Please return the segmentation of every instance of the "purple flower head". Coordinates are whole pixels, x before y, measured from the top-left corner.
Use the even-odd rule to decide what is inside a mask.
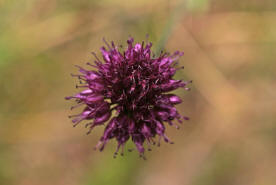
[[[157,145],[160,145],[161,138],[166,142],[172,143],[165,133],[165,122],[178,128],[180,127],[172,121],[177,120],[180,124],[182,119],[188,120],[188,118],[180,115],[174,105],[181,103],[181,98],[169,92],[181,87],[188,91],[187,84],[191,82],[172,79],[177,70],[183,68],[176,68],[177,60],[184,54],[178,51],[171,55],[162,52],[159,57],[153,57],[151,49],[152,43],[141,43],[134,44],[133,37],[127,40],[128,46],[125,51],[121,52],[117,46],[111,41],[111,45],[104,41],[107,47],[101,47],[102,60],[97,57],[95,53],[92,53],[96,58],[95,64],[86,63],[93,68],[88,70],[78,66],[81,75],[71,75],[80,78],[80,85],[76,88],[84,88],[84,90],[73,96],[66,97],[66,99],[75,99],[77,103],[72,109],[81,105],[85,106],[81,114],[70,116],[73,120],[74,126],[85,120],[91,121],[85,124],[89,129],[88,133],[90,133],[94,127],[107,123],[103,134],[96,146],[101,152],[109,140],[115,138],[118,144],[114,157],[121,148],[123,154],[124,146],[129,139],[131,139],[142,157],[144,153],[144,143],[146,142],[149,146],[156,143],[154,138],[158,137]],[[113,111],[116,114],[112,117]]]

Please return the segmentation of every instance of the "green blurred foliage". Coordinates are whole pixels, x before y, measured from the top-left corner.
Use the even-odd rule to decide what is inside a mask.
[[[275,110],[276,105],[275,86],[276,31],[275,20],[276,1],[270,0],[223,1],[219,0],[164,0],[142,1],[110,0],[0,0],[0,125],[0,185],[46,185],[50,184],[63,185],[113,184],[176,185],[182,184],[207,185],[221,184],[274,185],[276,181],[275,176]],[[72,103],[64,101],[64,97],[78,91],[73,88],[77,80],[71,78],[70,73],[78,73],[75,64],[84,65],[88,61],[93,61],[90,51],[99,52],[103,37],[118,44],[126,45],[126,39],[131,35],[138,41],[146,40],[146,34],[154,44],[153,48],[156,54],[163,50],[170,52],[177,50],[184,51],[184,55],[180,61],[180,66],[184,65],[185,69],[176,73],[176,79],[193,80],[191,93],[177,89],[176,93],[184,99],[183,104],[177,106],[180,112],[191,117],[190,121],[184,122],[179,132],[168,126],[168,136],[175,141],[175,145],[162,144],[160,148],[154,147],[152,153],[146,152],[147,160],[141,160],[136,152],[125,152],[125,156],[112,157],[116,146],[115,142],[110,142],[103,152],[94,151],[93,147],[100,137],[104,127],[94,130],[92,134],[85,136],[86,130],[81,126],[73,129],[67,116],[71,113],[69,109]],[[129,142],[126,149],[135,147]]]

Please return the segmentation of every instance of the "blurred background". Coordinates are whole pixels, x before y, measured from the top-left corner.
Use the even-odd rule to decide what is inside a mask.
[[[128,0],[0,0],[0,125],[0,185],[7,185],[130,185],[268,185],[276,185],[276,80],[275,75],[276,59],[276,0],[150,0]],[[64,97],[75,93],[76,80],[69,73],[76,73],[75,64],[84,66],[86,62],[93,60],[90,51],[99,52],[99,48],[103,45],[102,38],[113,40],[118,44],[126,45],[126,40],[130,34],[139,42],[146,39],[147,33],[156,52],[162,49],[171,52],[178,50],[185,51],[180,61],[186,68],[176,74],[176,79],[193,80],[190,93],[179,89],[176,93],[185,100],[178,108],[181,113],[190,117],[190,121],[185,121],[180,130],[167,126],[168,135],[176,143],[172,145],[162,143],[160,148],[154,147],[152,152],[146,152],[147,160],[139,159],[137,151],[130,153],[126,152],[124,157],[112,158],[117,143],[111,141],[103,152],[94,151],[93,148],[103,132],[103,127],[99,127],[87,136],[83,123],[74,129],[67,116],[73,113],[69,109],[73,102],[65,101]]]

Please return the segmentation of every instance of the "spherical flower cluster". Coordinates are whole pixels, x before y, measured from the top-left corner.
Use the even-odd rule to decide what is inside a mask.
[[[78,66],[81,75],[71,75],[80,78],[80,84],[76,88],[84,88],[84,90],[73,96],[66,97],[66,99],[75,99],[77,103],[72,109],[81,105],[85,106],[83,110],[80,114],[71,116],[74,126],[85,120],[91,120],[86,125],[89,129],[88,134],[96,126],[103,125],[107,122],[104,132],[99,142],[95,147],[102,151],[109,140],[115,138],[118,143],[115,157],[121,147],[123,153],[126,142],[131,138],[142,157],[144,153],[144,143],[146,142],[149,146],[156,143],[154,138],[159,137],[157,143],[159,145],[162,138],[167,142],[172,143],[165,133],[165,122],[178,128],[180,127],[172,121],[176,120],[180,123],[188,118],[180,115],[174,105],[181,103],[181,98],[169,92],[181,87],[188,91],[187,85],[190,81],[175,80],[173,77],[177,70],[182,68],[176,68],[177,60],[184,54],[178,51],[171,55],[162,52],[159,57],[153,56],[151,49],[152,43],[134,43],[133,37],[127,41],[128,47],[122,53],[120,47],[115,46],[114,42],[108,43],[104,40],[107,47],[102,47],[101,51],[103,59],[101,60],[93,53],[96,60],[94,64],[86,63],[92,68],[88,70]],[[111,115],[114,110],[114,116]]]

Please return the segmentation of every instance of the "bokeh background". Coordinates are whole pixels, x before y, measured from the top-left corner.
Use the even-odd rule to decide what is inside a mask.
[[[276,80],[275,76],[276,62],[276,1],[270,0],[140,0],[0,0],[0,158],[0,185],[7,185],[130,185],[276,185]],[[112,158],[116,143],[112,140],[103,153],[92,150],[103,131],[103,126],[96,129],[88,137],[83,124],[74,129],[67,116],[72,113],[69,109],[73,102],[65,101],[64,97],[78,91],[74,88],[77,81],[69,75],[78,71],[73,64],[83,65],[92,59],[91,51],[99,52],[99,48],[103,45],[102,37],[123,45],[130,34],[137,41],[145,40],[147,33],[157,53],[162,49],[172,52],[176,50],[184,51],[185,55],[180,60],[185,67],[183,71],[177,73],[177,78],[193,81],[190,92],[179,90],[175,92],[185,100],[178,108],[180,112],[192,119],[183,124],[180,130],[168,127],[168,134],[175,144],[171,145],[163,143],[160,148],[154,147],[152,152],[146,153],[147,161],[139,158],[137,152],[125,153],[124,157]]]

